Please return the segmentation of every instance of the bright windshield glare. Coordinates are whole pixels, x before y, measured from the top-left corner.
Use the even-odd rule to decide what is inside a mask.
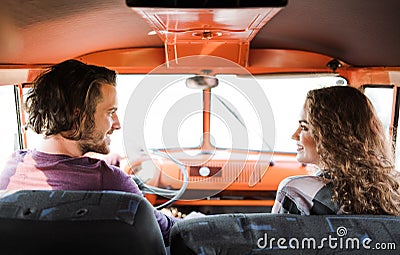
[[[218,76],[220,83],[217,87],[212,89],[211,104],[211,141],[213,145],[219,148],[254,150],[273,150],[281,152],[295,152],[295,142],[291,140],[291,136],[297,126],[299,116],[307,91],[316,88],[347,83],[342,77],[324,75],[320,76],[282,77],[257,76],[253,77],[239,77],[226,75]],[[185,87],[185,80],[189,75],[174,75],[171,83],[154,98],[147,112],[145,124],[145,143],[143,147],[160,149],[165,148],[195,148],[200,146],[202,140],[203,120],[202,112],[203,108],[203,98],[201,90],[192,89]],[[265,131],[260,122],[260,114],[268,114],[268,109],[256,109],[257,107],[248,96],[237,88],[237,83],[248,84],[250,81],[259,85],[264,93],[263,98],[267,99],[273,115],[270,125],[273,125],[273,130]],[[118,114],[122,124],[125,118],[131,117],[125,115],[125,109],[133,92],[144,76],[140,75],[119,75],[117,88],[119,100]],[[117,131],[113,133],[112,150],[123,153],[123,132]],[[166,135],[166,129],[169,125],[176,127],[176,134]],[[182,108],[190,109],[190,113],[183,116],[178,116]],[[232,136],[246,138],[237,142]]]

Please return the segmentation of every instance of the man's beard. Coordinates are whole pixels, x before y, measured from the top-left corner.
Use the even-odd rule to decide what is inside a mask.
[[[80,150],[82,151],[82,155],[88,152],[93,152],[103,154],[107,154],[110,152],[109,143],[102,133],[92,130],[95,132],[88,132],[88,135],[83,138],[79,143]]]

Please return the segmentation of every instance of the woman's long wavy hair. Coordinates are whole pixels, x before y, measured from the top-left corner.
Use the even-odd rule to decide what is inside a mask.
[[[35,79],[33,83],[33,87],[28,93],[25,104],[25,108],[29,116],[27,123],[36,133],[48,136],[56,134],[60,134],[67,139],[75,140],[79,140],[94,129],[94,115],[97,105],[102,99],[101,91],[100,89],[103,84],[116,85],[116,72],[103,67],[88,65],[76,60],[68,60],[51,67]]]
[[[305,107],[308,122],[311,126],[311,133],[315,140],[317,152],[320,157],[321,165],[333,184],[333,193],[332,200],[338,203],[343,213],[352,214],[379,214],[400,215],[399,197],[399,184],[394,164],[392,146],[387,140],[382,124],[378,118],[372,104],[362,92],[355,88],[347,86],[335,86],[309,91],[306,98]]]

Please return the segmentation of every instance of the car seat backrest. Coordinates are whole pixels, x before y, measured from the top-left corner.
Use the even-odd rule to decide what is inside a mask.
[[[395,254],[399,254],[400,246],[400,217],[394,216],[366,215],[317,215],[307,216],[284,214],[253,213],[245,214],[223,214],[185,220],[176,223],[171,232],[171,245],[170,250],[172,255],[179,254],[291,254],[350,254]]]
[[[143,197],[129,193],[112,191],[74,191],[24,190],[15,192],[3,191],[0,197],[0,254],[114,254],[166,254],[163,238],[157,222],[154,216],[153,208]]]

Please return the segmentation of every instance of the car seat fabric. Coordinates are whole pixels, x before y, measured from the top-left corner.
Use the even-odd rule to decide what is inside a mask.
[[[246,214],[224,214],[186,220],[176,223],[171,232],[171,254],[230,254],[344,254],[399,254],[400,244],[400,217],[394,216],[366,215],[315,215],[307,216],[284,214],[250,213]],[[375,248],[376,243],[386,246],[385,250]]]
[[[113,191],[76,191],[24,190],[15,192],[3,191],[0,197],[0,254],[145,254],[166,254],[163,238],[157,222],[154,216],[153,208],[145,198],[129,193]]]

